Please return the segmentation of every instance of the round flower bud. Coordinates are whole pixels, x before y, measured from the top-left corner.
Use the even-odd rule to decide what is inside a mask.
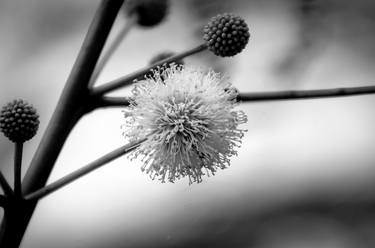
[[[240,17],[233,14],[223,13],[225,14],[220,14],[212,18],[209,22],[204,28],[204,35],[203,37],[210,51],[211,51],[216,55],[223,57],[233,56],[241,52],[246,46],[249,40],[250,35],[248,27],[244,20]]]
[[[130,16],[134,14],[137,16],[137,21],[138,25],[145,27],[151,27],[156,25],[163,21],[166,16],[168,12],[169,4],[169,0],[130,0],[126,2],[125,9],[127,15]]]
[[[36,133],[38,129],[39,123],[39,116],[33,106],[22,100],[15,100],[2,107],[0,114],[0,131],[13,142],[24,142],[31,139]]]

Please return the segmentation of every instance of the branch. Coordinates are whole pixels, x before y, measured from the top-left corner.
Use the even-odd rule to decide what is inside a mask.
[[[288,91],[271,91],[267,92],[245,93],[240,93],[237,98],[238,101],[246,102],[259,101],[285,100],[289,100],[306,99],[313,98],[336,97],[351,96],[356,95],[371,94],[375,94],[375,86],[364,86],[362,87],[335,88],[328,89],[310,90]]]
[[[130,105],[130,103],[129,98],[125,97],[115,97],[101,96],[103,97],[98,97],[98,99],[96,102],[96,108],[113,107],[126,107]]]
[[[14,193],[11,187],[5,178],[2,172],[0,170],[0,185],[3,190],[5,195],[8,196],[12,196]]]
[[[21,197],[22,195],[21,175],[22,161],[23,143],[21,142],[16,142],[15,144],[14,163],[14,192],[17,197]]]
[[[50,121],[35,153],[23,181],[23,189],[25,194],[27,194],[41,188],[45,185],[63,146],[71,130],[84,113],[89,95],[88,84],[103,47],[119,10],[124,0],[102,0],[97,9],[75,63]],[[0,228],[0,247],[18,247],[34,211],[38,201],[33,201],[22,207],[19,206],[7,214],[8,225],[2,224]]]
[[[364,86],[362,87],[336,88],[328,89],[311,90],[289,91],[271,91],[248,93],[239,93],[237,97],[238,101],[246,102],[259,101],[286,100],[293,100],[314,98],[333,97],[341,97],[357,95],[368,94],[375,94],[375,86]],[[111,107],[125,107],[129,106],[130,102],[128,97],[111,97],[104,96],[98,97],[95,103],[96,108]]]
[[[89,87],[92,87],[95,83],[100,74],[104,68],[123,40],[128,33],[135,24],[137,19],[135,15],[133,15],[128,18],[126,23],[122,26],[120,31],[116,35],[114,39],[107,49],[106,49],[95,68],[95,69],[92,76],[90,80]]]
[[[0,207],[3,207],[4,208],[6,204],[7,199],[4,195],[0,195]]]
[[[27,200],[38,200],[47,195],[67,185],[72,182],[102,166],[123,155],[133,150],[141,144],[146,139],[142,139],[142,140],[128,144],[116,149],[83,167],[75,171],[52,183],[47,186],[40,189],[24,197]]]
[[[177,61],[194,54],[203,51],[207,49],[207,45],[203,44],[194,48],[180,53],[168,58],[149,66],[143,68],[123,77],[114,80],[103,85],[97,87],[92,90],[92,95],[97,96],[104,95],[104,94],[120,88],[128,85],[132,83],[135,79],[139,79],[152,69],[154,69],[166,63],[169,63]]]
[[[123,1],[115,0],[103,0],[98,8],[94,18],[91,24],[80,51],[55,110],[31,163],[24,180],[24,187],[25,193],[29,193],[44,186],[66,139],[70,131],[82,115],[82,108],[86,103],[89,93],[88,88],[88,84],[107,37]]]

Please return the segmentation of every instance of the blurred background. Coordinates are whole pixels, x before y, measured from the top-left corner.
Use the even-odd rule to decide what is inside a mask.
[[[328,248],[375,247],[375,194],[374,190],[375,168],[375,136],[374,95],[341,98],[245,103],[238,107],[246,112],[249,122],[241,127],[248,129],[237,157],[232,158],[231,167],[203,180],[201,184],[188,185],[187,179],[172,184],[153,181],[140,171],[141,161],[131,161],[124,157],[117,160],[41,200],[34,214],[21,246],[25,248],[148,247],[181,247]],[[245,51],[233,58],[218,58],[207,52],[185,59],[186,63],[213,68],[230,76],[232,83],[242,92],[375,85],[375,2],[371,0],[181,0],[172,2],[169,16],[162,24],[154,28],[133,28],[99,78],[98,85],[129,73],[147,64],[150,58],[159,52],[167,50],[182,51],[202,43],[201,29],[211,16],[224,12],[233,12],[244,17],[249,26],[251,34],[250,42]],[[24,146],[24,174],[52,114],[98,4],[99,0],[0,0],[0,106],[15,98],[24,98],[39,110],[41,123],[38,135]],[[120,108],[95,111],[84,117],[73,130],[62,151],[48,182],[51,182],[125,143],[120,126],[125,122]],[[12,184],[13,146],[2,134],[0,140],[0,168]],[[127,19],[120,13],[113,29],[112,36]],[[119,96],[129,95],[129,88],[111,94]]]

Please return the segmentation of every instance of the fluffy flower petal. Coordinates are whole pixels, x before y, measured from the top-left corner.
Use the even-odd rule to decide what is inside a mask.
[[[143,164],[142,169],[150,174],[152,178],[158,178],[163,182],[168,181],[173,182],[177,179],[187,176],[190,182],[201,182],[203,175],[213,174],[219,169],[224,169],[230,165],[230,157],[237,154],[235,148],[239,146],[245,130],[239,129],[238,125],[247,122],[247,116],[241,111],[235,111],[237,91],[232,87],[227,78],[221,76],[211,70],[207,71],[198,68],[173,65],[169,68],[161,71],[155,71],[153,76],[136,84],[133,90],[133,99],[129,108],[125,113],[126,122],[124,135],[134,141],[146,137],[146,141],[139,146],[132,154],[132,158],[142,157]]]

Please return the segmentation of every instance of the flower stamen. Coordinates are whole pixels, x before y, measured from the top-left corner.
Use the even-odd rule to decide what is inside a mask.
[[[145,137],[149,137],[131,154],[132,158],[141,157],[143,163],[142,170],[149,174],[152,179],[158,178],[163,182],[168,181],[172,182],[176,180],[187,176],[190,182],[201,182],[204,175],[214,175],[218,169],[224,169],[230,165],[230,157],[238,153],[233,149],[239,146],[245,130],[239,129],[238,125],[247,122],[246,115],[241,111],[233,111],[236,104],[234,100],[237,92],[225,78],[210,70],[208,72],[198,68],[173,65],[163,71],[155,71],[153,76],[136,84],[133,90],[134,96],[129,109],[126,113],[125,136],[135,140]]]

